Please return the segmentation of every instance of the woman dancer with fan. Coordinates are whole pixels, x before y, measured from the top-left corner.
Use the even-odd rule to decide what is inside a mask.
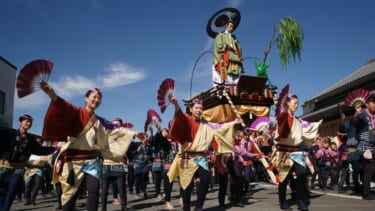
[[[55,140],[67,141],[62,147],[55,165],[55,169],[53,177],[54,182],[59,181],[62,187],[62,196],[61,198],[63,209],[67,211],[74,210],[75,204],[78,195],[77,189],[85,178],[88,187],[87,210],[92,211],[97,210],[98,206],[99,190],[100,183],[99,176],[101,163],[101,159],[98,155],[99,150],[103,159],[109,159],[115,161],[121,162],[130,144],[135,136],[142,140],[146,138],[144,132],[137,132],[126,129],[122,127],[116,127],[108,121],[96,115],[95,110],[100,106],[102,98],[102,94],[100,90],[96,88],[88,90],[85,96],[85,107],[80,108],[71,104],[58,96],[47,82],[43,81],[40,84],[41,89],[52,99],[44,120],[43,137]],[[128,210],[125,206],[121,210]]]
[[[286,96],[280,96],[282,100],[278,102],[283,106],[284,110],[277,115],[277,128],[275,138],[276,151],[273,153],[272,158],[273,163],[278,170],[280,182],[278,186],[278,192],[280,205],[280,209],[284,210],[288,210],[289,206],[286,200],[286,195],[287,187],[293,171],[296,177],[297,204],[300,210],[308,210],[308,205],[306,201],[306,185],[307,173],[305,157],[304,153],[301,148],[302,144],[306,146],[311,146],[313,138],[316,136],[320,125],[322,121],[310,123],[308,127],[303,127],[302,123],[294,115],[295,112],[298,106],[298,99],[296,95],[288,95],[289,88],[287,91],[283,92]]]
[[[207,152],[212,143],[218,153],[234,152],[233,139],[234,125],[242,123],[243,119],[239,118],[232,122],[221,124],[210,123],[202,119],[203,106],[201,100],[197,99],[192,100],[190,107],[191,116],[183,113],[176,99],[171,95],[169,95],[169,100],[175,106],[175,111],[170,130],[169,136],[173,141],[181,143],[181,147],[179,152],[172,164],[168,173],[169,181],[173,181],[178,175],[180,179],[181,194],[183,201],[183,210],[186,211],[190,210],[191,193],[194,185],[194,178],[199,178],[199,182],[197,188],[197,198],[195,210],[202,210],[209,184],[210,178],[210,174],[206,157]]]

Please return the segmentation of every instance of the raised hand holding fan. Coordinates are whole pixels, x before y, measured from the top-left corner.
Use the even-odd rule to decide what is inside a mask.
[[[285,107],[284,109],[283,104],[285,100],[288,95],[289,91],[289,84],[285,85],[281,91],[277,100],[276,106],[275,109],[275,117],[277,117],[278,116],[280,112],[284,111]]]
[[[365,89],[360,88],[358,89],[357,89],[348,94],[348,95],[345,99],[344,104],[345,102],[345,105],[354,107],[355,103],[356,102],[358,101],[362,103],[363,104],[365,104],[367,100],[371,97],[371,95],[369,91]]]
[[[144,127],[144,132],[147,132],[150,126],[151,126],[151,122],[147,119],[146,119]]]
[[[264,117],[260,117],[256,119],[256,120],[251,123],[250,128],[254,130],[257,130],[259,132],[264,132],[268,130],[269,128],[270,117],[266,116],[262,116]]]
[[[129,122],[125,122],[123,125],[124,128],[133,129],[134,125],[133,124]]]
[[[162,122],[162,120],[159,115],[155,110],[151,109],[149,109],[147,113],[147,119],[149,123],[155,124],[157,122]]]
[[[47,60],[34,60],[24,66],[21,70],[17,78],[17,82],[16,85],[18,97],[21,98],[26,96],[40,89],[40,82],[44,81],[48,81],[50,75],[54,64],[51,61]]]
[[[169,103],[169,97],[171,94],[172,96],[175,89],[176,84],[174,80],[170,78],[168,78],[164,80],[159,87],[158,92],[157,98],[158,102],[158,106],[160,107],[161,111],[161,113],[164,113]]]

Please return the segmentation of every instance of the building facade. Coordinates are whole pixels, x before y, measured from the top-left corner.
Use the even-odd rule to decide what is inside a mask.
[[[346,116],[350,116],[354,114],[355,110],[351,107],[344,106],[345,99],[350,92],[359,88],[366,89],[372,93],[375,93],[375,58],[366,61],[365,65],[354,71],[354,72],[308,100],[302,105],[303,109],[303,114],[300,118],[310,122],[318,121],[322,118],[324,121],[320,129],[320,136],[336,136],[338,126],[340,122],[340,115],[338,105],[343,105],[342,109]]]
[[[4,58],[0,56],[0,128],[12,128],[13,122],[13,117],[15,90],[16,76],[16,72],[17,68],[5,59]]]

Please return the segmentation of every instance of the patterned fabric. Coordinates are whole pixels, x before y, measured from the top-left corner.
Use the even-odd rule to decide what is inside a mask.
[[[60,98],[55,101],[51,102],[46,115],[43,131],[43,136],[52,138],[56,140],[68,141],[61,147],[60,154],[70,150],[91,150],[100,151],[102,157],[108,159],[120,162],[123,160],[123,156],[127,151],[129,146],[133,139],[135,132],[124,128],[112,128],[108,121],[94,115],[90,115],[86,109],[77,107]],[[75,160],[64,162],[59,172],[54,171],[53,179],[53,183],[60,182],[63,190],[61,199],[63,206],[74,196],[85,176],[85,172],[89,172],[93,174],[100,173],[101,169],[97,166],[98,159],[88,159],[84,160]],[[73,185],[68,181],[72,176],[74,181]],[[57,159],[55,165],[59,162],[61,160]]]
[[[165,155],[165,164],[172,164],[174,159],[177,154],[178,150],[178,144],[174,142],[170,142],[171,146],[171,148]]]
[[[0,159],[16,163],[24,163],[28,161],[31,154],[47,155],[54,151],[54,147],[43,147],[36,141],[35,137],[29,134],[26,134],[26,137],[22,138],[20,135],[19,130],[15,131],[9,131],[1,131],[0,134],[1,145],[0,148]]]
[[[373,115],[367,110],[369,109],[364,109],[360,114],[355,116],[358,130],[358,139],[360,140],[360,144],[359,144],[358,149],[361,153],[369,149],[371,150],[372,154],[375,154],[375,115]]]
[[[195,152],[206,153],[210,148],[213,138],[217,144],[217,152],[219,153],[234,152],[233,140],[232,136],[234,131],[234,124],[233,122],[222,124],[220,128],[216,129],[212,129],[212,127],[207,124],[201,123],[200,124],[196,123],[195,118],[186,115],[180,111],[175,113],[172,126],[171,125],[170,135],[171,139],[182,143],[181,146],[180,153],[189,152]],[[180,179],[181,188],[186,189],[191,182],[194,175],[199,166],[203,164],[197,160],[196,162],[192,159],[184,159],[178,156],[174,160],[168,172],[169,181],[173,181],[178,175]]]
[[[152,147],[147,143],[143,143],[139,142],[138,145],[137,149],[134,156],[134,166],[135,174],[138,174],[139,172],[143,172],[148,170],[148,166],[151,164],[152,160]]]
[[[318,132],[320,122],[311,122],[308,128],[303,127],[299,120],[293,116],[289,115],[287,112],[279,114],[278,118],[278,123],[275,138],[275,144],[282,144],[288,146],[292,146],[297,147],[302,145],[302,144],[308,147],[311,147],[313,138],[315,137]],[[289,156],[290,152],[284,152],[276,150],[272,156],[272,162],[277,169],[279,173],[280,182],[282,183],[286,178],[290,171],[293,164],[293,162]],[[288,160],[292,162],[288,164]]]

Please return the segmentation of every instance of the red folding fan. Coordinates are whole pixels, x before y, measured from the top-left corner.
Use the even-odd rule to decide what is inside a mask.
[[[40,89],[40,82],[43,81],[48,81],[50,75],[53,67],[53,63],[51,61],[45,60],[34,60],[24,66],[21,70],[17,78],[16,89],[17,87],[17,93],[19,97],[20,98],[24,97]]]
[[[132,129],[134,126],[133,124],[129,122],[125,122],[123,125],[124,128]]]
[[[283,102],[288,95],[289,91],[289,84],[285,85],[281,91],[277,100],[277,101],[275,109],[275,117],[277,117],[278,116],[280,112],[284,111],[283,104]]]
[[[157,101],[158,99],[158,104],[161,110],[161,113],[165,113],[164,112],[169,103],[169,96],[174,94],[173,93],[176,85],[174,80],[170,78],[168,78],[164,80],[159,87],[158,92]]]
[[[158,122],[162,122],[162,120],[159,115],[155,110],[151,109],[150,108],[147,112],[147,121],[150,123],[156,124],[154,123]]]
[[[348,95],[345,99],[344,103],[348,106],[354,106],[354,104],[357,100],[358,101],[362,102],[362,104],[365,104],[367,100],[371,97],[371,95],[369,91],[365,89],[360,88],[358,89],[357,89],[348,94]]]

